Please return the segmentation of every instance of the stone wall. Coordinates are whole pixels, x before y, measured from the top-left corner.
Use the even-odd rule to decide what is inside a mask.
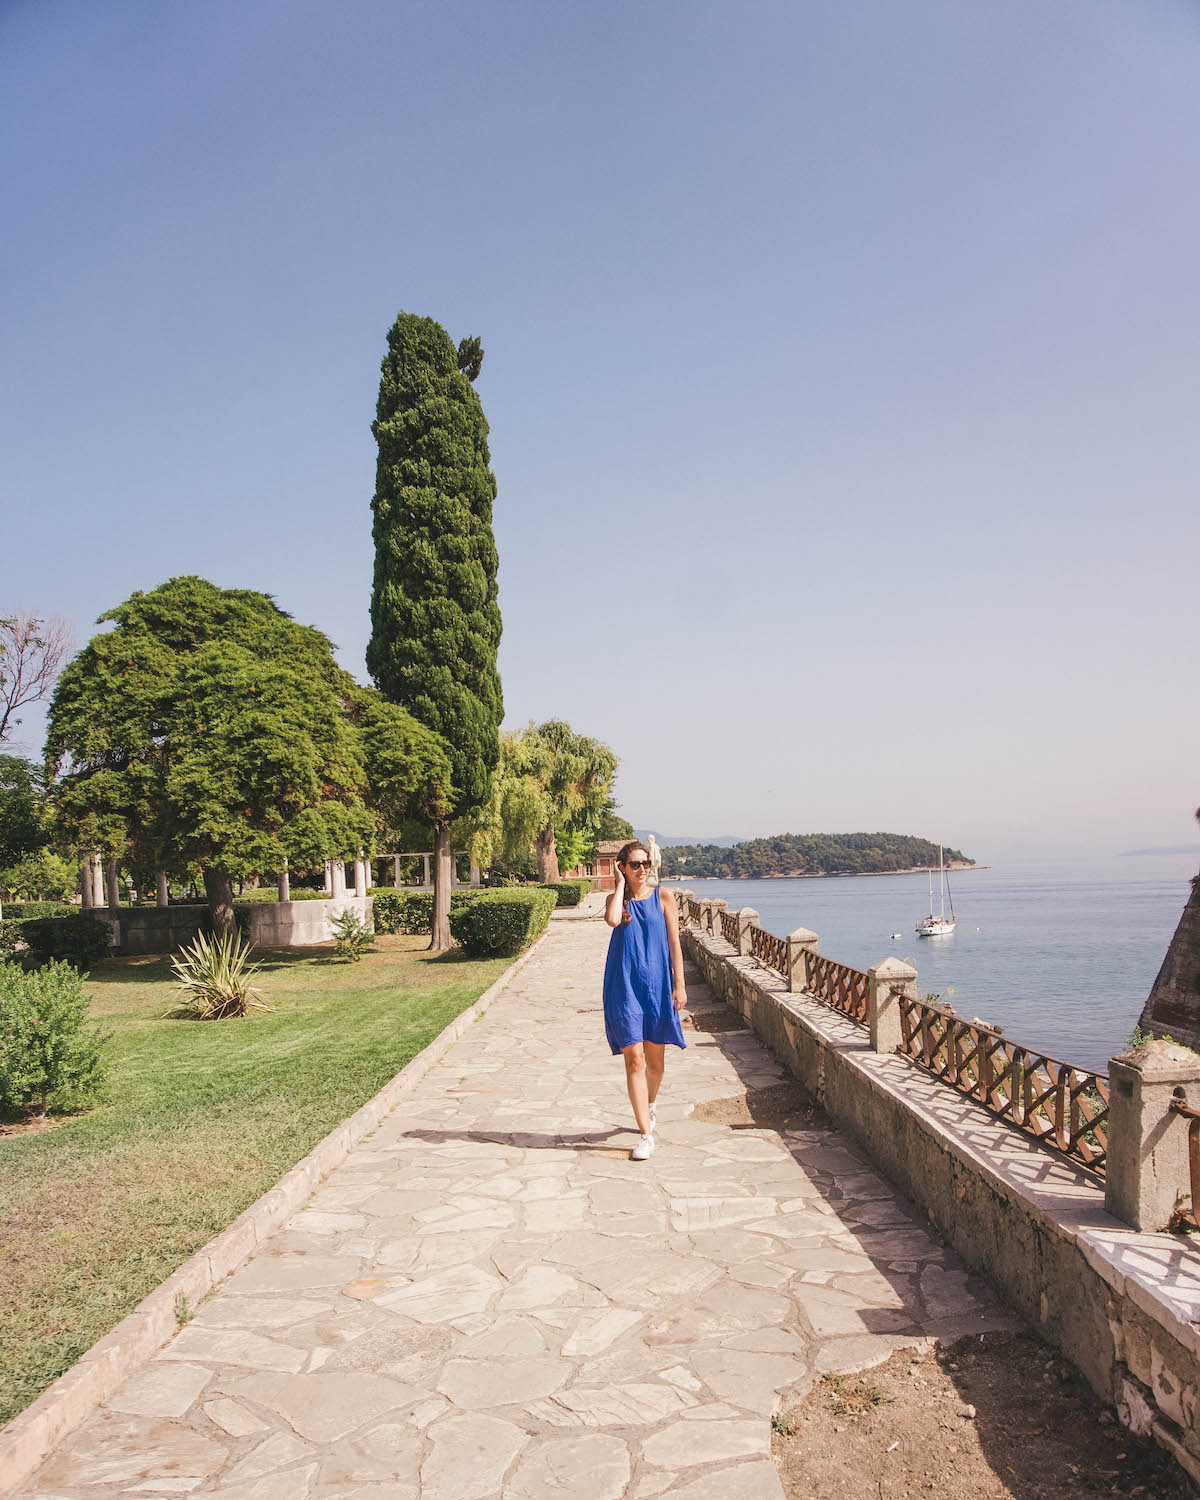
[[[783,1064],[816,1097],[839,1128],[855,1138],[975,1271],[984,1274],[1041,1336],[1064,1351],[1133,1430],[1152,1434],[1200,1479],[1200,1432],[1196,1427],[1200,1392],[1200,1251],[1174,1235],[1139,1233],[1105,1211],[1105,1188],[1097,1178],[998,1120],[901,1054],[873,1050],[868,1030],[804,993],[790,993],[786,981],[709,932],[690,926],[682,934],[685,949],[716,993],[737,1009]]]
[[[367,895],[360,897],[351,894],[318,901],[257,902],[239,909],[248,913],[248,938],[256,947],[277,948],[309,946],[333,941],[332,920],[344,910],[355,909],[369,926],[372,921],[372,898]],[[116,951],[122,954],[170,953],[191,942],[209,924],[206,907],[183,905],[174,907],[122,909],[118,916],[101,909],[97,914],[106,918],[117,936]]]
[[[1200,1051],[1200,876],[1196,876],[1193,889],[1139,1021],[1140,1028],[1157,1036],[1168,1035],[1177,1042]]]

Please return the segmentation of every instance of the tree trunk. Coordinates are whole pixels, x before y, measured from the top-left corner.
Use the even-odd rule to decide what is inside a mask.
[[[161,908],[167,907],[169,903],[169,891],[167,875],[161,871],[156,874],[156,896],[157,906]]]
[[[203,873],[205,891],[215,933],[219,936],[233,936],[236,932],[236,923],[233,902],[232,880],[228,872],[219,866],[206,866]]]
[[[120,892],[117,859],[110,856],[105,860],[104,867],[107,892],[107,904],[110,911],[120,913]]]
[[[282,903],[290,901],[290,880],[287,856],[283,857],[278,879],[278,901]]]
[[[451,939],[449,924],[450,902],[453,874],[453,866],[451,850],[451,831],[449,825],[436,825],[435,830],[433,916],[431,926],[431,941],[429,946],[431,951],[442,951],[450,947]]]
[[[547,824],[538,835],[536,843],[539,881],[544,884],[558,882],[560,877],[553,824]]]

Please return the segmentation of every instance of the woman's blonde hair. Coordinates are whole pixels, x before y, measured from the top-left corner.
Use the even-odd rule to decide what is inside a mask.
[[[648,848],[641,841],[634,840],[623,846],[618,855],[618,864],[627,865],[630,855],[636,850],[642,850],[649,860],[650,854]],[[623,914],[622,925],[629,924],[631,917],[629,906],[628,883],[623,901]]]

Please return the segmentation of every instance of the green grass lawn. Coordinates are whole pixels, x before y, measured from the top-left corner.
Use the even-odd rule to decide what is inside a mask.
[[[103,1100],[89,1112],[36,1132],[0,1135],[0,1425],[10,1420],[190,1255],[271,1186],[324,1136],[365,1102],[501,974],[511,961],[426,956],[423,937],[378,938],[378,950],[356,965],[335,963],[326,951],[269,955],[257,981],[273,1010],[218,1023],[170,1019],[174,991],[166,958],[111,959],[95,968],[87,985],[92,1012],[113,1035],[108,1050],[112,1065]]]

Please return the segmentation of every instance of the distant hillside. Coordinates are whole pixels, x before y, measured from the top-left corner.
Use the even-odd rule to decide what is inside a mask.
[[[716,843],[663,846],[663,877],[764,878],[801,875],[836,875],[887,873],[938,865],[938,845],[926,839],[886,833],[787,835],[741,842],[727,848]],[[974,865],[960,850],[946,848],[943,853],[947,864]]]
[[[666,835],[655,830],[645,829],[635,829],[635,837],[643,841],[648,841],[652,834],[661,848],[671,847],[692,846],[713,847],[728,849],[739,843],[744,841],[741,836],[728,836]]]

